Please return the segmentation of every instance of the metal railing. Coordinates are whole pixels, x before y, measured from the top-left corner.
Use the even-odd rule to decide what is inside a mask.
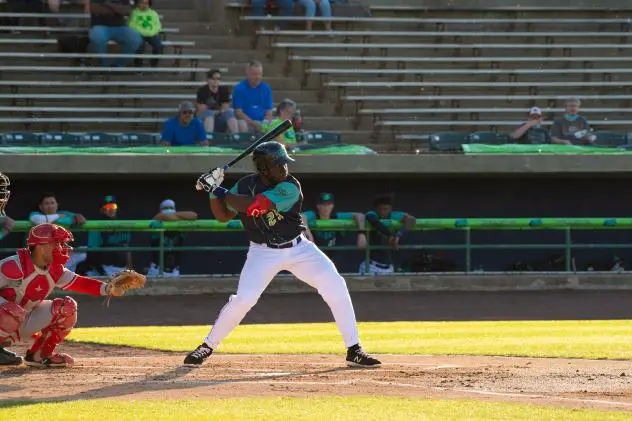
[[[472,250],[524,249],[553,249],[564,250],[565,262],[565,271],[572,272],[572,251],[576,249],[632,249],[632,244],[620,243],[573,243],[572,230],[611,230],[632,229],[632,218],[508,218],[486,219],[477,218],[473,219],[417,219],[413,231],[457,230],[463,232],[463,244],[402,244],[399,249],[406,250],[435,249],[465,251],[465,272],[472,272]],[[165,245],[165,231],[184,232],[220,232],[243,231],[241,221],[235,220],[225,223],[214,220],[182,221],[157,223],[151,220],[113,220],[111,221],[88,221],[83,226],[70,227],[73,232],[92,231],[158,233],[160,241],[158,247],[146,246],[114,247],[78,247],[74,250],[81,252],[104,252],[127,251],[134,252],[159,251],[159,272],[163,272],[165,251],[234,251],[247,249],[247,243],[242,246],[189,246],[169,247]],[[474,244],[472,240],[472,231],[497,231],[500,230],[525,230],[532,231],[555,230],[564,231],[564,242],[544,244]],[[336,220],[319,220],[309,227],[314,231],[357,231],[356,221]],[[389,246],[376,246],[370,244],[370,237],[374,232],[367,223],[367,246],[365,250],[365,258],[368,265],[372,250],[386,250]],[[17,221],[13,232],[26,232],[33,225],[26,221]],[[328,250],[358,250],[357,246],[333,246],[321,248]],[[384,220],[386,225],[397,230],[402,226],[399,222]],[[14,248],[0,248],[1,253],[13,252]]]

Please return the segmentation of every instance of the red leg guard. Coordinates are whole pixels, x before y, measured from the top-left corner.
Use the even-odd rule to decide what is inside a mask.
[[[70,332],[76,323],[77,319],[77,303],[73,298],[66,296],[67,297],[54,299],[52,305],[52,313],[53,317],[51,322],[46,328],[42,329],[41,334],[36,340],[28,352],[33,354],[35,360],[42,360],[52,355],[56,347]]]
[[[14,342],[19,337],[18,332],[21,325],[24,321],[26,316],[24,309],[14,302],[9,302],[11,301],[0,304],[0,346]]]

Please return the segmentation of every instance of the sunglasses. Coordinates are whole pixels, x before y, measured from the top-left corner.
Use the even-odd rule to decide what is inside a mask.
[[[193,115],[194,113],[194,111],[189,110],[185,110],[181,112],[182,114],[187,115]]]
[[[117,210],[118,208],[117,204],[115,203],[108,203],[103,206],[104,209],[109,210]]]

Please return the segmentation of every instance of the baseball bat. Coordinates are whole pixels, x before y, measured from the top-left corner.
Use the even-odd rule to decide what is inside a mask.
[[[263,135],[257,139],[236,157],[222,167],[225,171],[241,160],[250,154],[259,144],[267,142],[272,140],[286,132],[286,131],[292,127],[292,123],[289,119],[284,121],[278,126],[269,132]]]
[[[269,132],[265,134],[258,138],[250,145],[237,156],[227,163],[221,168],[225,171],[231,167],[250,154],[257,146],[261,144],[272,140],[286,132],[286,131],[292,127],[292,123],[289,119],[284,121],[278,126],[273,129]],[[202,190],[203,188],[199,183],[195,185],[197,190]],[[214,167],[207,172],[207,174],[213,171]]]

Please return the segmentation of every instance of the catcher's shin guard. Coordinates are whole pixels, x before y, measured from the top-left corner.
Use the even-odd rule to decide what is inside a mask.
[[[63,341],[73,328],[77,320],[77,303],[73,298],[66,296],[67,297],[54,299],[52,305],[52,310],[53,318],[50,324],[43,329],[27,353],[31,355],[33,361],[43,361],[52,356],[57,345]]]

